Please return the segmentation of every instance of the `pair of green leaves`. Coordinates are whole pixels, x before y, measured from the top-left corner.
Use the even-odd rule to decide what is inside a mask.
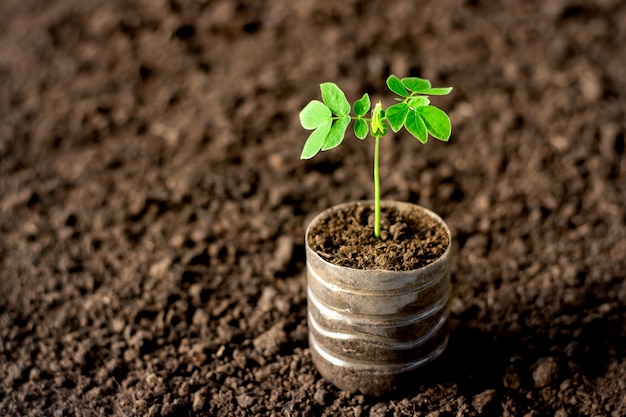
[[[396,134],[403,126],[422,143],[426,143],[428,139],[428,134],[442,141],[447,141],[451,133],[451,124],[449,118],[442,110],[430,105],[429,95],[446,95],[453,89],[449,87],[443,88],[433,88],[428,80],[416,77],[409,77],[401,80],[392,74],[387,80],[387,84],[391,91],[397,94],[402,98],[397,99],[400,103],[390,106],[386,111],[386,119],[392,129]]]
[[[341,89],[335,83],[322,83],[320,87],[323,102],[312,100],[300,113],[300,120],[303,127],[308,130],[314,130],[306,142],[302,152],[301,159],[310,159],[320,151],[332,149],[340,145],[344,138],[347,129],[352,119],[350,115],[350,105]],[[355,135],[361,139],[366,138],[368,131],[368,124],[362,117],[369,111],[370,105],[369,95],[365,95],[354,103],[354,112],[356,116],[354,128]]]
[[[335,148],[341,144],[351,120],[355,121],[353,128],[356,138],[365,139],[371,130],[373,136],[382,138],[387,132],[387,124],[395,132],[399,131],[403,126],[422,143],[426,143],[429,133],[435,138],[445,141],[449,139],[451,131],[450,120],[444,112],[430,104],[427,95],[444,95],[450,92],[452,88],[432,88],[428,80],[415,77],[405,78],[401,80],[392,74],[387,80],[388,88],[401,97],[395,99],[400,102],[384,110],[380,102],[375,106],[369,119],[364,117],[371,108],[369,96],[365,94],[351,106],[356,116],[350,116],[351,107],[342,90],[335,83],[324,83],[320,85],[322,101],[314,100],[308,103],[299,115],[302,126],[308,130],[313,130],[306,142],[301,155],[301,159],[310,159],[319,152]]]

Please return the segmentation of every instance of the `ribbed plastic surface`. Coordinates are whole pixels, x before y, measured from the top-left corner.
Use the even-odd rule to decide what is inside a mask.
[[[424,267],[410,271],[360,270],[334,265],[326,261],[306,244],[307,268],[308,318],[310,348],[313,360],[321,375],[341,389],[353,392],[360,391],[369,395],[380,395],[391,390],[404,378],[411,375],[418,368],[439,356],[446,347],[448,335],[448,303],[450,292],[450,277],[449,268],[450,244],[441,258]],[[382,206],[395,206],[402,210],[412,209],[425,211],[445,227],[450,241],[450,233],[443,220],[435,214],[419,206],[401,202],[384,201]],[[330,212],[355,203],[349,203],[329,209],[317,216],[311,223],[310,227]]]

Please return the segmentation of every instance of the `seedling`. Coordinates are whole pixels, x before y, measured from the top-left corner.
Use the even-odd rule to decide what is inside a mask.
[[[433,88],[428,80],[416,77],[400,78],[391,74],[387,79],[386,83],[390,90],[399,96],[394,99],[399,102],[384,109],[380,101],[372,109],[370,118],[365,117],[371,107],[369,95],[366,93],[351,106],[344,93],[336,84],[329,82],[320,84],[322,100],[311,100],[299,114],[301,124],[306,130],[313,130],[302,149],[301,159],[310,159],[321,151],[330,150],[340,145],[344,139],[348,126],[354,121],[353,129],[356,137],[363,140],[370,134],[375,140],[374,164],[375,208],[374,236],[380,239],[380,210],[379,148],[380,138],[388,134],[388,126],[395,133],[399,132],[403,127],[423,144],[427,142],[429,134],[436,139],[447,142],[451,133],[451,125],[449,117],[440,109],[431,105],[428,96],[440,96],[449,94],[453,87]]]

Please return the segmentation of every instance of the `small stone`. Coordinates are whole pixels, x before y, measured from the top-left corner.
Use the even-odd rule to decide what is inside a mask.
[[[216,330],[218,338],[219,341],[223,343],[228,343],[231,341],[235,334],[235,330],[233,327],[226,324],[221,324]]]
[[[488,389],[474,396],[472,400],[472,405],[476,410],[480,414],[484,413],[488,408],[493,401],[496,393],[495,389]]]
[[[149,387],[154,387],[162,383],[162,379],[155,374],[154,373],[150,373],[145,377],[145,381]]]
[[[246,368],[247,363],[247,359],[246,354],[238,349],[234,349],[232,356],[235,363],[239,368],[244,369]]]
[[[172,260],[168,258],[164,258],[151,265],[149,272],[150,276],[156,278],[162,278],[170,267]]]
[[[328,395],[328,391],[324,389],[318,389],[315,393],[313,398],[316,403],[323,406],[326,402],[326,399]]]
[[[286,334],[284,330],[284,323],[279,322],[253,340],[253,344],[256,350],[263,354],[266,357],[274,355],[279,352],[281,347],[287,340]]]
[[[268,263],[267,266],[268,270],[275,272],[285,270],[285,269],[291,260],[293,254],[294,246],[294,242],[292,237],[288,235],[284,235],[279,237],[276,242],[276,248],[274,252],[273,257]]]
[[[125,363],[129,363],[132,362],[139,357],[139,351],[136,349],[130,348],[125,350],[123,354],[123,358]]]
[[[196,309],[193,315],[192,319],[192,323],[195,325],[200,325],[198,326],[206,325],[209,321],[209,317],[207,313],[204,310],[200,309]]]
[[[192,302],[196,305],[200,305],[202,302],[202,294],[204,290],[204,288],[202,284],[198,283],[191,285],[188,290],[188,293],[191,298]]]
[[[247,408],[251,406],[254,401],[254,399],[250,396],[246,394],[241,394],[236,397],[236,400],[239,406],[243,408]]]
[[[185,241],[185,237],[184,235],[179,233],[172,236],[170,240],[170,245],[173,247],[178,248],[182,247]]]
[[[196,391],[193,396],[192,407],[194,412],[198,412],[202,410],[204,407],[206,402],[205,395],[200,391]]]
[[[128,194],[127,198],[127,212],[130,217],[135,217],[140,215],[140,214],[146,206],[147,202],[147,199],[144,193],[137,191]]]
[[[285,163],[283,156],[282,156],[278,154],[272,154],[268,159],[269,165],[272,169],[275,172],[279,172],[285,168],[283,168]]]
[[[257,311],[261,313],[266,312],[271,310],[273,306],[273,300],[278,296],[278,291],[273,287],[269,286],[264,288],[256,306]]]
[[[598,72],[590,69],[583,69],[579,78],[579,82],[583,97],[589,102],[596,102],[601,97],[603,90],[601,77]]]
[[[538,360],[535,365],[535,369],[533,372],[532,376],[535,383],[535,387],[540,388],[546,387],[551,383],[554,378],[554,374],[558,371],[558,366],[554,358],[549,357],[547,358],[543,358]]]
[[[111,329],[113,333],[121,333],[124,329],[126,326],[126,324],[124,320],[118,317],[115,318],[111,320]]]
[[[57,388],[60,388],[65,384],[66,380],[65,376],[61,375],[58,375],[54,377],[54,383]]]
[[[407,226],[405,223],[395,223],[390,226],[389,231],[391,232],[394,241],[398,241],[404,238],[406,232]]]
[[[383,403],[378,403],[371,408],[369,415],[371,417],[385,417],[387,413],[388,409],[387,405]]]
[[[29,380],[31,381],[35,381],[39,379],[41,373],[39,369],[35,367],[33,367],[29,372]]]

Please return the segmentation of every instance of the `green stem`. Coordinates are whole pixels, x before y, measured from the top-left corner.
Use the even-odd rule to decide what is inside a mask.
[[[381,227],[381,218],[380,195],[380,190],[379,167],[379,151],[380,137],[376,135],[375,140],[374,167],[374,182],[375,194],[374,198],[375,210],[375,214],[374,235],[376,239],[380,239]]]

